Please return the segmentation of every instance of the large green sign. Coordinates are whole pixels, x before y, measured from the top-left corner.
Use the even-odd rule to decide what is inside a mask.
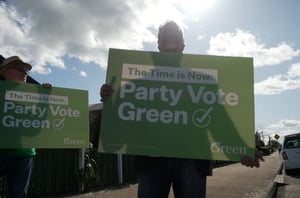
[[[44,88],[40,85],[36,85],[21,83],[16,83],[0,81],[0,93],[1,98],[0,107],[0,115],[1,119],[0,132],[0,148],[28,148],[32,147],[37,148],[84,148],[89,146],[89,132],[88,109],[88,96],[87,91],[52,87],[51,89]]]
[[[242,155],[254,156],[254,113],[253,58],[228,57],[201,55],[148,52],[110,49],[106,83],[113,86],[114,92],[112,96],[107,98],[104,103],[98,152],[119,153],[154,156],[222,160],[232,160],[239,161]]]

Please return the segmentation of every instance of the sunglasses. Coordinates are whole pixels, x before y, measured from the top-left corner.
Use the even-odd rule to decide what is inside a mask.
[[[11,67],[11,68],[24,73],[28,74],[30,70],[28,69],[26,68],[28,67],[22,66],[13,66],[15,67]]]

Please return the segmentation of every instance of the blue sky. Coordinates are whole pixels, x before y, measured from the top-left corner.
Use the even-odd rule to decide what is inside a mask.
[[[33,65],[33,69],[30,75],[40,82],[50,82],[53,86],[89,90],[89,104],[99,103],[99,87],[105,82],[108,48],[116,48],[140,50],[157,51],[157,28],[160,24],[169,19],[174,20],[183,27],[186,46],[185,53],[254,57],[255,96],[255,117],[256,129],[272,136],[276,133],[281,136],[299,131],[300,125],[300,114],[298,101],[300,97],[300,30],[297,23],[300,19],[299,9],[300,1],[294,0],[189,0],[182,1],[176,0],[137,1],[133,0],[93,0],[85,1],[75,0],[71,1],[63,0],[8,0],[0,5],[0,54],[7,56],[17,55]]]

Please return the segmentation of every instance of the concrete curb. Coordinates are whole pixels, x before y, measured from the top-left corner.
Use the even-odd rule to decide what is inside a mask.
[[[268,196],[265,198],[276,198],[277,194],[277,191],[278,187],[280,184],[274,181],[271,188],[270,189],[268,193]],[[282,173],[283,168],[283,164],[282,162],[277,172],[277,175],[281,175]]]

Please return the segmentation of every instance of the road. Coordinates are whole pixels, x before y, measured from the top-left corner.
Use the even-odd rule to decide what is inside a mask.
[[[298,171],[291,175],[287,175],[283,172],[281,176],[282,176],[281,181],[279,181],[278,186],[277,194],[277,198],[299,198],[300,196],[300,172],[298,169]]]
[[[281,165],[281,161],[278,153],[276,152],[271,155],[263,157],[266,161],[261,163],[261,168],[250,168],[243,166],[239,164],[235,164],[228,166],[220,168],[214,169],[214,176],[208,178],[207,198],[217,198],[221,197],[236,198],[265,198],[271,196],[271,190],[273,186],[275,178]]]
[[[270,197],[271,193],[271,189],[274,189],[274,180],[276,176],[281,165],[281,161],[279,156],[277,152],[276,152],[269,156],[265,156],[265,162],[262,162],[260,168],[250,168],[243,166],[239,163],[234,164],[214,169],[212,177],[208,177],[207,184],[207,198],[265,198]],[[71,197],[84,198],[92,198],[96,197],[107,198],[133,198],[137,197],[137,184],[133,184],[119,189],[111,189],[88,193]],[[173,195],[171,191],[169,198],[173,198]]]

